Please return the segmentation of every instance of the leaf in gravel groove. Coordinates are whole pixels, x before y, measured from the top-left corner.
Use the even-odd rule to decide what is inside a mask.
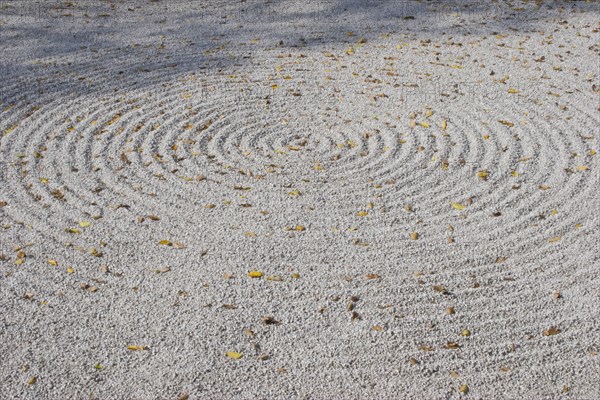
[[[56,260],[50,259],[49,261],[48,259],[48,264],[54,266],[58,266],[58,262]]]
[[[439,292],[444,294],[448,293],[447,289],[442,285],[434,285],[433,287],[434,291]]]
[[[432,346],[422,345],[419,348],[419,350],[429,352],[434,350],[434,348]]]
[[[296,190],[288,192],[288,195],[291,196],[300,196],[301,194],[300,190]]]
[[[91,226],[91,223],[87,221],[81,221],[80,223],[79,221],[79,226],[84,228],[87,227]]]
[[[243,357],[242,353],[236,352],[228,352],[227,351],[226,356],[232,359],[239,359]]]
[[[264,274],[262,272],[258,271],[250,271],[248,274],[249,277],[254,278],[261,278]]]
[[[129,345],[128,347],[127,345],[127,349],[131,351],[140,351],[148,349],[146,347],[146,346],[133,345]]]
[[[28,385],[32,385],[36,383],[37,381],[37,376],[34,376],[30,378],[27,382]]]
[[[500,121],[500,123],[509,127],[514,127],[514,124],[508,121],[502,120],[498,120],[499,123]]]
[[[448,342],[445,348],[450,349],[456,349],[460,348],[460,345],[458,343],[454,342]]]
[[[381,276],[377,274],[367,274],[366,277],[367,280],[376,279],[382,278],[381,277]]]
[[[561,330],[555,327],[552,327],[548,329],[543,331],[543,336],[551,336],[559,334],[561,331]]]
[[[419,236],[417,232],[412,232],[410,235],[411,240],[418,240]]]
[[[553,243],[557,242],[561,240],[561,237],[557,236],[559,237],[554,237],[549,239],[548,241],[551,243]]]
[[[459,392],[466,395],[469,391],[469,386],[466,384],[464,384],[459,387]]]
[[[464,210],[465,208],[466,207],[458,203],[452,202],[451,203],[452,207],[458,210]]]
[[[478,177],[483,180],[487,180],[489,176],[489,172],[486,170],[482,170],[478,172],[477,173],[477,177]]]
[[[366,211],[361,211],[356,214],[357,216],[364,217],[368,215],[368,212]]]
[[[168,245],[168,246],[172,245],[172,242],[169,240],[162,240],[158,243],[161,245]]]

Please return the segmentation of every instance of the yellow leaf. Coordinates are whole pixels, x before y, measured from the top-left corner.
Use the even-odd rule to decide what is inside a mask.
[[[27,382],[27,384],[32,385],[36,383],[37,381],[37,377],[35,376],[31,377]]]
[[[452,202],[451,203],[452,207],[458,210],[464,210],[465,208],[466,207],[458,203]]]
[[[514,127],[514,124],[508,121],[502,120],[498,120],[499,123],[500,121],[500,123],[509,127]]]
[[[127,348],[128,350],[133,351],[139,351],[146,350],[146,346],[133,345],[129,345]]]
[[[350,148],[355,148],[357,145],[357,143],[351,140],[350,141],[349,139],[347,143]]]
[[[305,227],[301,225],[298,225],[294,227],[294,230],[297,231],[305,231],[306,228]]]
[[[239,359],[243,357],[242,353],[236,352],[228,352],[227,351],[226,356],[232,359]]]
[[[517,89],[511,88],[509,90],[508,88],[508,93],[511,94],[516,94],[520,92]]]
[[[368,215],[368,212],[366,211],[361,211],[356,214],[357,216],[364,217]]]
[[[489,140],[490,136],[487,134],[486,133],[483,137],[484,140]]]
[[[424,121],[419,124],[419,125],[425,128],[430,128],[430,125],[426,122]]]
[[[172,242],[168,240],[162,240],[158,243],[161,245],[172,245]]]
[[[442,130],[446,130],[447,128],[447,121],[445,120],[443,120],[441,124],[441,128]]]
[[[417,240],[419,237],[418,233],[416,232],[412,232],[410,235],[411,240]]]
[[[483,180],[487,180],[487,179],[489,176],[489,172],[486,170],[482,170],[477,173],[477,177],[478,177]]]
[[[248,274],[249,277],[254,278],[261,278],[264,274],[262,272],[258,271],[250,271]]]
[[[246,231],[244,235],[247,237],[255,237],[256,235],[256,233],[249,231],[247,233]]]
[[[79,226],[82,227],[87,227],[91,226],[91,223],[87,221],[81,221],[80,223],[79,221]]]
[[[41,183],[48,184],[49,180],[46,178],[41,178],[39,179]]]
[[[58,262],[56,260],[50,259],[49,261],[48,259],[48,264],[54,266],[58,266]]]
[[[295,190],[287,193],[289,194],[287,195],[294,196],[300,196],[301,194],[300,190]]]
[[[561,240],[561,237],[552,237],[554,238],[550,238],[548,241],[551,243],[553,243],[557,242]]]
[[[520,174],[516,171],[512,171],[511,174],[513,177],[518,177],[519,175]]]
[[[66,272],[70,274],[74,273],[76,271],[71,267],[67,267]]]
[[[324,167],[320,164],[314,164],[316,165],[312,168],[315,170],[320,171],[324,170]]]
[[[584,165],[582,166],[576,166],[576,169],[579,171],[585,171],[589,169],[589,167]]]

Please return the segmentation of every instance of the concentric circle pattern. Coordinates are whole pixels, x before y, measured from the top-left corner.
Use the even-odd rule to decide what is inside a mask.
[[[0,392],[15,398],[323,398],[489,398],[498,399],[593,398],[599,391],[599,208],[600,91],[597,6],[583,2],[494,2],[493,9],[477,3],[365,2],[259,2],[225,3],[133,1],[0,2],[0,43],[2,90],[0,94],[0,339]]]

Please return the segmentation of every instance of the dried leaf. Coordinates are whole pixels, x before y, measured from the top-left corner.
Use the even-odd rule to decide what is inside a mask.
[[[145,346],[134,345],[130,345],[126,347],[128,348],[127,349],[131,351],[142,351],[147,349],[147,347]]]
[[[226,356],[232,359],[239,359],[243,357],[242,353],[236,352],[228,352],[227,351]]]
[[[264,274],[262,272],[258,271],[250,271],[248,274],[249,277],[254,278],[259,278],[263,277]]]
[[[451,203],[452,207],[458,210],[464,210],[466,207],[458,203],[452,202]]]
[[[543,331],[543,336],[551,336],[559,334],[561,331],[561,330],[555,327],[551,327],[548,329]]]

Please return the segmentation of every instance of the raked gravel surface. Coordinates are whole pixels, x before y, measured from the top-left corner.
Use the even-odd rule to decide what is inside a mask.
[[[599,3],[580,1],[264,1],[220,2],[150,0],[49,2],[0,0],[0,399],[600,399],[600,173]]]

